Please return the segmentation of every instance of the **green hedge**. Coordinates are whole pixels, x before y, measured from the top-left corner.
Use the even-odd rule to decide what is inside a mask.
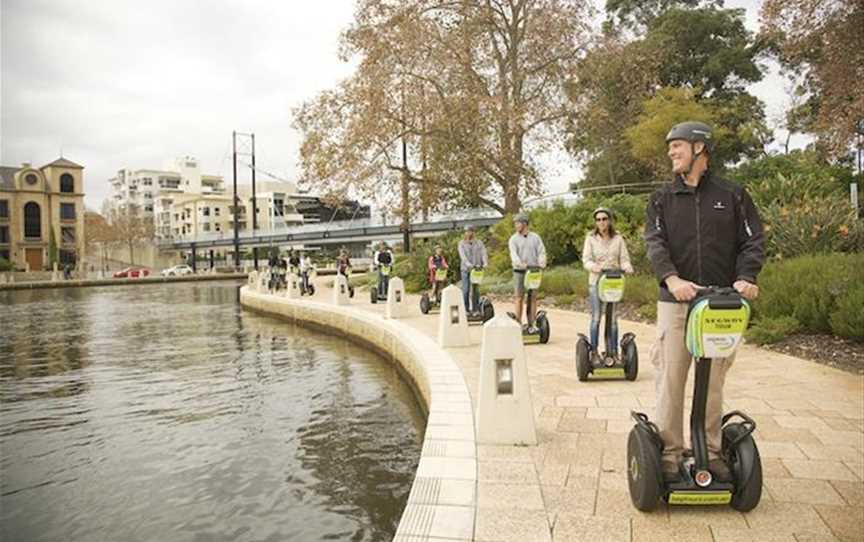
[[[0,272],[5,272],[14,270],[13,269],[13,265],[7,260],[3,258],[0,258]]]
[[[861,310],[864,305],[864,253],[849,254],[834,253],[825,255],[813,255],[775,262],[766,265],[759,278],[760,295],[754,304],[754,326],[762,326],[771,319],[790,316],[798,322],[802,331],[816,333],[832,333],[839,336],[864,340],[864,317]]]

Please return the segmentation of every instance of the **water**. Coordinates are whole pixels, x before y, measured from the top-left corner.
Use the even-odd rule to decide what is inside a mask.
[[[166,541],[244,540],[391,540],[404,507],[418,460],[424,423],[412,393],[387,362],[351,343],[242,310],[236,303],[236,283],[217,282],[12,292],[0,292],[0,539],[7,541],[69,540]]]

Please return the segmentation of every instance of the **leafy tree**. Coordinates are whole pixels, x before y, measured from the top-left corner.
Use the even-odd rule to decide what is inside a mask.
[[[846,154],[855,137],[857,123],[864,118],[864,54],[864,4],[860,0],[765,0],[761,14],[764,38],[774,41],[780,62],[801,79],[795,92],[808,98],[790,113],[793,124],[811,129],[818,134],[821,146],[832,156],[837,157]]]
[[[483,204],[509,213],[520,209],[523,197],[540,191],[540,167],[534,158],[536,151],[556,145],[567,109],[563,86],[583,52],[588,36],[588,0],[471,0],[444,3],[437,0],[361,0],[352,26],[343,34],[342,57],[359,60],[356,72],[336,89],[324,92],[296,110],[296,125],[304,134],[300,158],[306,179],[326,190],[355,192],[370,195],[406,193],[388,189],[407,179],[415,194],[439,201],[442,196],[462,204]]]

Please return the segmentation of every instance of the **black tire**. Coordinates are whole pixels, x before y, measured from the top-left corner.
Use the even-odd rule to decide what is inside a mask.
[[[723,449],[735,482],[735,490],[731,502],[732,508],[742,512],[747,512],[755,508],[760,503],[763,483],[762,476],[761,458],[752,434],[743,437],[733,448],[729,444],[745,432],[745,428],[739,423],[730,423],[723,427]]]
[[[628,333],[622,341],[622,352],[625,368],[625,378],[629,381],[635,381],[638,375],[639,368],[638,355],[638,351],[634,336]]]
[[[493,304],[486,298],[481,298],[480,303],[481,310],[482,316],[482,320],[484,323],[492,319],[495,315],[494,308]]]
[[[373,304],[377,304],[378,300],[378,295],[377,288],[373,286],[373,287],[370,288],[370,293],[371,303]]]
[[[310,284],[308,288],[308,292],[310,296],[314,295],[315,293],[315,288],[313,284]]]
[[[430,300],[428,294],[425,293],[421,295],[420,302],[420,309],[423,314],[428,314],[430,309]]]
[[[627,461],[627,473],[630,496],[634,507],[643,512],[649,512],[656,508],[662,495],[662,476],[660,451],[646,430],[637,425],[631,431],[628,438]]]
[[[590,360],[590,347],[587,340],[583,337],[581,335],[576,345],[576,370],[578,379],[583,382],[588,380],[589,375],[591,371]]]
[[[541,312],[538,314],[536,323],[539,330],[539,342],[542,344],[547,344],[549,340],[551,332],[551,327],[545,312]]]
[[[355,290],[353,286],[349,285],[348,287],[349,291],[349,298],[353,298],[355,293]]]

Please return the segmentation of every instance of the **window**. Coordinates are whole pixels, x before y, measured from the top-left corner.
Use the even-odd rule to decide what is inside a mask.
[[[24,232],[25,238],[33,238],[37,239],[41,238],[41,208],[36,202],[29,202],[24,207]]]
[[[220,209],[221,208],[218,207],[214,208],[214,216],[220,216]]]
[[[9,242],[9,227],[7,226],[0,226],[0,244],[8,244]]]
[[[179,213],[174,213],[174,219],[175,221],[179,221],[180,220]]]
[[[60,203],[60,216],[61,220],[73,220],[76,218],[75,203]]]
[[[65,173],[60,176],[60,193],[74,193],[74,179],[72,175],[68,173]]]
[[[220,232],[221,230],[221,224],[217,223],[215,225],[215,231]]]
[[[35,185],[38,181],[38,178],[36,174],[30,173],[25,176],[25,180],[27,184],[31,185]]]
[[[11,253],[7,250],[0,250],[0,259],[6,260],[7,261],[11,261],[10,254]]]
[[[9,216],[8,200],[0,200],[0,218],[8,218]]]
[[[208,207],[203,207],[202,210],[203,216],[210,216],[210,208]]]
[[[204,223],[203,226],[203,231],[210,231],[210,224],[208,223]]]
[[[153,212],[153,207],[152,205],[148,205],[143,209],[147,212]]]
[[[65,227],[61,227],[61,242],[64,244],[75,244],[75,227],[67,227],[63,226]]]

